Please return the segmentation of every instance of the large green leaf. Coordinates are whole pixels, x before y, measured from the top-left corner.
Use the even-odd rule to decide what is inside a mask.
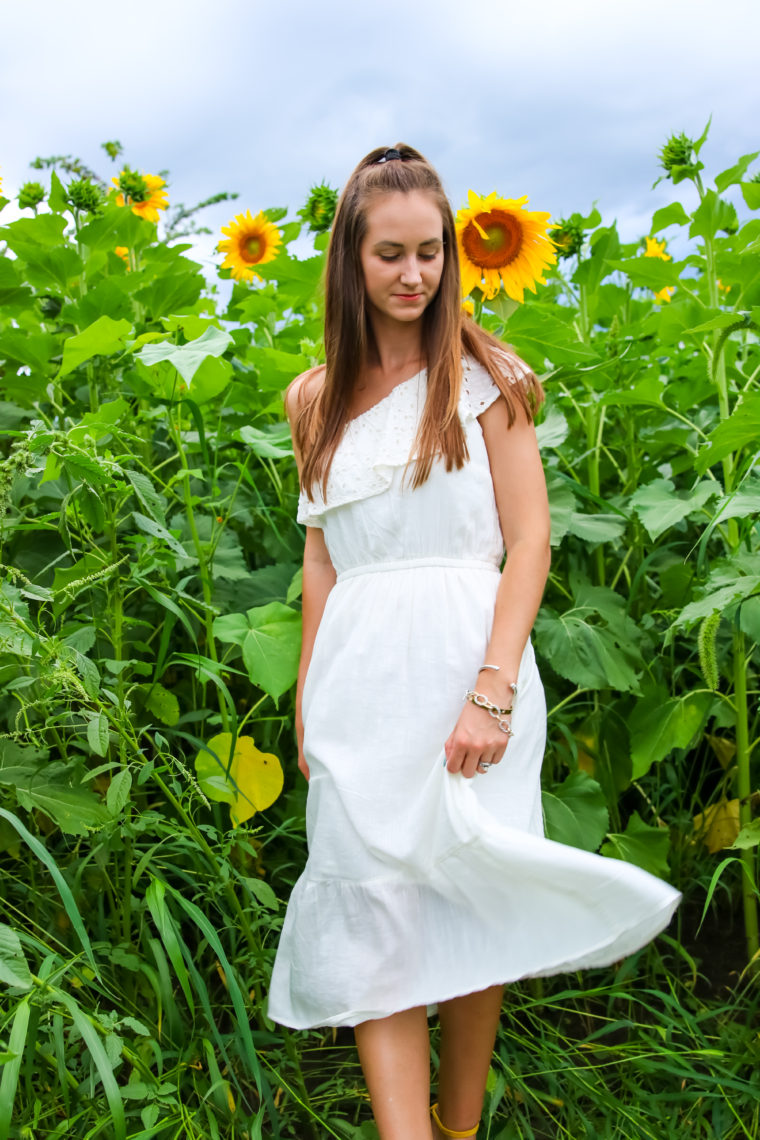
[[[601,849],[601,854],[633,863],[659,878],[667,879],[669,874],[667,856],[670,844],[669,830],[665,827],[661,828],[649,826],[643,822],[637,812],[633,812],[624,833],[610,833],[607,841]]]
[[[300,653],[301,615],[283,603],[273,602],[263,606],[249,609],[245,615],[237,614],[223,616],[216,619],[212,630],[220,641],[241,646],[244,661],[252,682],[276,699],[292,686],[297,676]]]
[[[760,591],[760,574],[737,575],[734,580],[706,593],[701,599],[690,603],[682,610],[672,625],[673,630],[688,628],[698,621],[714,613],[722,612],[731,605]]]
[[[603,792],[599,784],[585,772],[578,770],[570,774],[563,783],[542,794],[547,838],[588,851],[595,851],[606,834],[609,824],[609,817]]]
[[[631,503],[648,533],[653,540],[686,517],[702,508],[709,498],[713,496],[720,490],[714,481],[706,480],[699,483],[689,491],[677,491],[674,483],[671,479],[658,478],[637,490],[631,499]]]
[[[721,230],[728,232],[734,232],[739,227],[735,206],[721,198],[715,191],[708,189],[693,215],[693,219],[689,231],[689,237],[713,238]]]
[[[681,226],[688,224],[691,219],[680,202],[673,202],[666,206],[656,210],[653,216],[650,231],[651,234],[655,234],[673,224]]]
[[[756,451],[760,445],[760,392],[751,392],[744,395],[730,416],[716,427],[709,436],[707,442],[699,451],[695,464],[697,471],[701,474],[728,455],[745,447],[749,447]]]
[[[622,691],[638,691],[638,676],[644,665],[638,650],[640,635],[635,624],[625,613],[623,599],[612,590],[586,586],[578,591],[574,606],[559,615],[547,605],[540,611],[535,624],[536,643],[539,651],[557,673],[583,688],[596,689],[613,688]]]
[[[97,355],[111,355],[124,350],[126,339],[132,329],[131,321],[123,320],[114,320],[107,316],[102,316],[85,330],[65,340],[63,346],[63,360],[59,373],[59,378],[65,377],[76,368]]]
[[[751,163],[760,155],[760,151],[743,155],[735,165],[725,170],[715,177],[715,186],[720,194],[728,187],[742,181]]]
[[[667,286],[677,285],[683,264],[655,257],[642,255],[637,257],[621,260],[609,260],[607,264],[611,270],[618,270],[626,274],[634,286],[648,288],[658,292]]]
[[[210,357],[220,357],[233,341],[231,335],[215,327],[209,327],[200,337],[183,345],[177,345],[167,341],[144,345],[137,358],[148,367],[164,362],[171,363],[177,370],[188,388],[192,390],[195,399],[195,393],[192,388],[193,380],[202,363]]]
[[[634,780],[644,775],[652,765],[661,761],[675,749],[688,747],[702,726],[713,699],[710,693],[691,693],[679,698],[669,698],[666,692],[658,689],[647,693],[638,700],[630,716],[631,744]]]

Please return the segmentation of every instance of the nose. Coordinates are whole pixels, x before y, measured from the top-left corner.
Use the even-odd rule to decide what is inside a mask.
[[[415,255],[411,255],[404,260],[400,278],[401,282],[407,285],[415,285],[420,283],[422,279],[418,260]]]

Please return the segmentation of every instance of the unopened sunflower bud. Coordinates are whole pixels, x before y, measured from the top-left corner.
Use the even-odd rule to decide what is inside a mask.
[[[560,259],[566,259],[580,253],[583,243],[583,229],[574,216],[569,219],[559,219],[556,226],[548,232],[548,236],[553,243]]]
[[[18,197],[18,201],[20,208],[34,208],[45,199],[45,189],[40,183],[34,182],[27,182],[21,187]]]
[[[298,212],[298,216],[307,224],[310,231],[314,233],[321,233],[330,229],[335,213],[339,196],[338,191],[323,183],[317,186],[312,187],[309,197],[303,208]]]
[[[676,183],[686,178],[694,178],[702,168],[702,164],[697,161],[694,151],[695,143],[682,132],[678,135],[672,135],[660,152],[660,161],[668,176]]]
[[[145,201],[149,194],[149,188],[143,176],[127,167],[121,173],[117,182],[119,189],[130,198],[132,202],[141,202]]]
[[[82,179],[71,183],[68,188],[67,198],[72,208],[91,213],[96,212],[102,201],[101,192],[87,179]]]

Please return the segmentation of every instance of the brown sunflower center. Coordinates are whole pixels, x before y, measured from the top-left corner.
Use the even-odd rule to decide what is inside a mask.
[[[523,239],[523,229],[518,219],[513,214],[497,209],[477,215],[465,228],[462,235],[463,247],[470,261],[485,269],[501,269],[516,259],[522,247]]]
[[[242,243],[240,253],[244,261],[251,263],[256,263],[260,261],[266,250],[266,242],[262,235],[251,235]]]

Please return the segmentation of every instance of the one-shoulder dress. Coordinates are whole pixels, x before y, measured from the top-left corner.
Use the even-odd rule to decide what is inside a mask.
[[[530,640],[520,660],[513,732],[501,763],[471,780],[445,769],[444,747],[485,658],[504,550],[489,463],[478,417],[500,394],[486,369],[466,359],[459,409],[470,461],[448,473],[439,459],[425,484],[412,490],[406,468],[426,396],[426,371],[396,386],[384,399],[348,424],[332,464],[325,497],[300,498],[298,521],[322,528],[337,577],[321,618],[303,691],[304,751],[310,771],[306,813],[308,860],[289,900],[271,981],[267,1013],[274,1021],[296,1028],[350,1025],[520,979],[609,964],[637,950],[667,926],[682,896],[672,886],[634,865],[545,839],[539,782],[547,727],[544,695]]]

